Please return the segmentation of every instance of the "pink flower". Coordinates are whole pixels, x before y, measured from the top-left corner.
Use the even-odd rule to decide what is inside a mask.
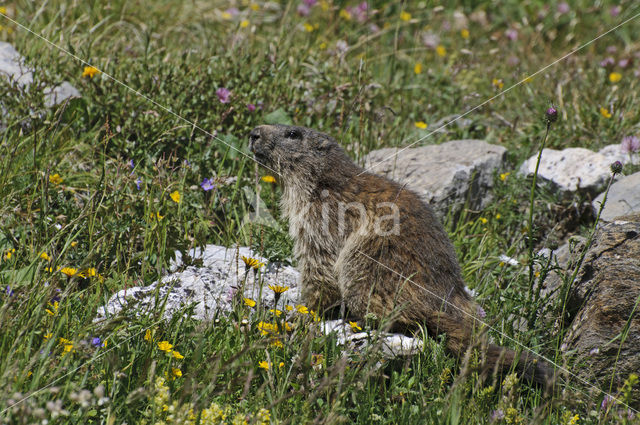
[[[634,136],[627,136],[622,138],[621,145],[621,150],[626,153],[631,153],[635,152],[640,151],[640,140],[638,137]]]
[[[306,6],[311,7],[312,7],[317,4],[317,0],[303,0],[303,2]]]
[[[621,11],[621,7],[618,5],[614,6],[613,5],[610,9],[610,14],[613,18],[614,17],[618,16]]]
[[[256,108],[256,106],[255,105],[250,103],[251,104],[247,104],[247,108],[249,112],[254,112]]]
[[[615,59],[612,57],[607,57],[600,62],[600,66],[606,68],[615,65]]]
[[[221,87],[216,90],[216,94],[220,102],[224,104],[228,103],[231,92],[227,88]]]
[[[511,28],[505,31],[505,36],[512,41],[513,41],[517,40],[518,36],[518,31],[515,29]]]
[[[624,69],[625,69],[633,62],[628,58],[623,58],[618,61],[618,66]]]
[[[232,16],[234,17],[238,15],[239,13],[239,12],[238,8],[234,7],[227,9],[226,12],[227,13]]]
[[[297,7],[297,13],[301,16],[305,16],[305,17],[309,15],[311,11],[311,8],[305,4],[299,4]]]
[[[570,11],[570,7],[567,2],[562,2],[558,4],[557,9],[558,13],[563,14],[567,13]]]

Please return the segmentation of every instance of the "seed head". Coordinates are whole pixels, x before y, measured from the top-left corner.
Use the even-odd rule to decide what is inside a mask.
[[[621,162],[619,161],[614,161],[616,162],[612,163],[610,167],[613,174],[619,174],[622,170],[623,166]]]

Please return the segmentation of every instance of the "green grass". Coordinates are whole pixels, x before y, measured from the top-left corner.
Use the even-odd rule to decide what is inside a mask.
[[[320,335],[308,316],[289,313],[294,327],[278,348],[257,329],[260,320],[271,320],[269,313],[238,304],[235,313],[209,325],[176,315],[170,323],[160,320],[161,310],[140,318],[129,313],[94,324],[95,312],[116,290],[151,283],[165,273],[174,252],[211,243],[251,245],[273,261],[291,262],[291,242],[285,234],[265,228],[242,231],[242,218],[252,210],[243,188],[260,189],[271,213],[277,219],[278,190],[259,180],[261,173],[247,155],[247,134],[253,126],[266,122],[289,122],[317,128],[335,136],[356,161],[378,147],[406,146],[427,134],[441,118],[469,110],[521,80],[640,11],[633,1],[622,2],[619,16],[610,16],[611,2],[571,1],[565,15],[541,1],[455,2],[369,2],[378,12],[364,24],[339,12],[359,2],[320,1],[307,18],[296,13],[297,2],[235,2],[241,15],[225,17],[231,1],[125,0],[91,2],[52,0],[43,3],[23,0],[3,4],[9,16],[158,103],[152,103],[104,74],[82,78],[83,64],[0,16],[0,39],[12,42],[35,70],[35,82],[26,93],[0,79],[0,97],[6,129],[0,133],[0,285],[11,290],[0,297],[0,422],[33,423],[48,418],[53,423],[170,423],[218,421],[260,423],[269,415],[272,423],[491,423],[495,410],[507,415],[497,423],[569,423],[578,414],[580,423],[631,423],[617,408],[601,411],[602,394],[570,378],[563,391],[549,395],[509,378],[502,384],[480,379],[476,354],[465,361],[444,354],[442,341],[425,340],[425,352],[405,360],[383,361],[375,348],[361,354],[346,354],[333,338]],[[481,138],[509,149],[510,175],[496,178],[494,202],[481,212],[465,211],[457,222],[446,222],[468,282],[497,330],[564,365],[560,347],[563,331],[553,326],[563,306],[534,295],[527,265],[545,260],[528,256],[529,181],[515,174],[516,165],[537,152],[545,129],[544,112],[551,103],[557,105],[560,119],[552,127],[546,146],[558,149],[575,146],[597,149],[639,131],[640,109],[638,67],[605,69],[599,63],[607,56],[636,59],[640,26],[636,19],[466,116],[472,125],[448,127],[448,135],[433,135],[418,144],[431,144],[457,138]],[[566,201],[541,188],[535,193],[533,217],[536,248],[554,245],[569,233],[588,234],[594,222],[581,216],[565,219],[589,200],[579,196]],[[47,110],[43,104],[43,88],[65,80],[79,88],[84,97]],[[427,32],[439,36],[444,56],[422,42]],[[217,188],[206,193],[199,186],[201,180],[216,176]],[[158,348],[166,340],[185,358],[178,359]],[[68,277],[57,270],[66,266],[82,271],[87,277]],[[222,86],[232,91],[229,103],[221,103],[215,93]],[[623,400],[630,401],[630,380],[625,388],[613,390]],[[516,348],[504,335],[489,332],[498,343]],[[501,254],[518,259],[520,266],[504,265]],[[456,11],[467,15],[467,24],[457,28]],[[516,28],[518,40],[510,41],[503,32]],[[623,74],[619,83],[608,80],[612,70]],[[178,204],[169,195],[177,190],[182,196]],[[430,125],[425,131],[415,127],[418,120]],[[600,114],[601,106],[613,113],[609,119]],[[268,371],[258,366],[263,360],[272,362]]]

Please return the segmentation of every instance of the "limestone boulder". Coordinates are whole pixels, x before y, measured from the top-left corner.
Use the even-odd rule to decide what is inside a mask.
[[[612,184],[608,193],[606,203],[600,217],[601,222],[612,222],[618,217],[640,213],[640,172],[627,176],[622,176],[619,180]],[[593,200],[592,205],[594,216],[597,216],[599,210],[604,199],[604,191]]]
[[[428,203],[432,206],[441,217],[445,215],[449,209],[460,210],[468,200],[470,208],[481,209],[491,201],[491,189],[493,185],[493,176],[496,171],[505,168],[506,151],[504,147],[490,144],[482,140],[467,139],[451,141],[438,145],[432,145],[413,148],[385,148],[370,152],[365,158],[365,167],[374,173],[383,175],[400,183],[415,191]]]

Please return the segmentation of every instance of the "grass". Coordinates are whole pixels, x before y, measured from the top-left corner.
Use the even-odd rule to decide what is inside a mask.
[[[361,354],[345,353],[332,337],[319,335],[308,315],[289,313],[294,328],[278,347],[256,327],[269,313],[238,304],[236,312],[209,325],[176,315],[170,322],[160,320],[161,310],[144,317],[125,315],[94,324],[95,312],[116,290],[151,283],[165,273],[174,252],[211,243],[252,245],[272,261],[291,262],[291,242],[285,234],[265,228],[242,231],[242,218],[252,210],[244,189],[261,190],[267,206],[276,219],[278,190],[259,179],[260,171],[246,155],[248,130],[264,122],[291,122],[320,129],[337,137],[355,160],[380,147],[405,146],[425,136],[440,119],[469,110],[640,11],[631,0],[620,3],[620,14],[611,13],[612,2],[571,1],[565,14],[541,1],[413,2],[368,2],[375,14],[360,22],[353,2],[320,1],[306,17],[296,12],[299,2],[257,2],[116,0],[97,2],[51,0],[41,3],[23,0],[2,4],[7,15],[105,72],[83,78],[84,65],[0,16],[0,38],[14,44],[35,70],[33,85],[26,91],[0,80],[3,130],[0,134],[0,283],[5,290],[0,297],[0,421],[7,423],[199,423],[565,423],[596,424],[633,422],[619,406],[600,409],[604,395],[570,379],[563,391],[549,396],[510,377],[502,383],[484,382],[477,373],[478,358],[456,359],[444,354],[442,341],[427,340],[424,353],[405,360],[384,361],[374,348]],[[544,112],[553,102],[560,114],[545,145],[557,149],[576,146],[597,149],[639,131],[638,65],[620,66],[620,59],[637,59],[639,25],[636,19],[466,116],[472,122],[466,126],[448,126],[446,134],[434,134],[418,144],[430,144],[458,138],[481,138],[509,149],[510,175],[496,176],[495,199],[483,212],[465,211],[457,222],[447,222],[467,280],[497,330],[563,365],[562,331],[552,326],[564,306],[536,295],[527,267],[530,263],[542,264],[542,277],[551,265],[529,253],[529,230],[537,248],[553,246],[570,234],[588,234],[594,222],[583,214],[565,219],[589,200],[578,195],[568,200],[539,187],[530,211],[530,182],[514,172],[521,161],[536,153],[545,130]],[[84,96],[50,109],[43,106],[43,88],[68,79]],[[613,393],[628,403],[634,383],[632,378]],[[216,91],[223,86],[232,92],[228,103],[220,102]],[[199,186],[205,177],[214,179],[217,188],[206,192]],[[150,102],[104,74],[112,76],[158,103]],[[503,334],[491,333],[498,344],[514,346]],[[599,65],[609,55],[617,62],[610,68]],[[518,266],[505,264],[500,255],[516,258]],[[623,78],[612,83],[610,73],[619,72]],[[168,351],[160,350],[163,340],[174,346]]]

